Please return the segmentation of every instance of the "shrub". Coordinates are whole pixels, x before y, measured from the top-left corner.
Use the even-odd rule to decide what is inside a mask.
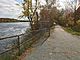
[[[78,25],[72,27],[73,30],[79,32],[80,32],[80,24],[76,24]]]

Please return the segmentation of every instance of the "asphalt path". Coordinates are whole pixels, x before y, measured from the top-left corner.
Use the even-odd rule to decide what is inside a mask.
[[[80,38],[77,37],[72,35],[71,34],[66,32],[66,31],[63,30],[61,26],[55,26],[54,32],[53,30],[51,30],[51,34],[49,38],[41,45],[37,47],[34,48],[30,54],[26,55],[27,56],[23,59],[25,60],[80,60]]]

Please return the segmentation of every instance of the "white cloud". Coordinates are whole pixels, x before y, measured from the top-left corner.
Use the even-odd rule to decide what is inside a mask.
[[[45,5],[46,3],[46,1],[44,0],[40,0],[41,5]]]
[[[22,9],[21,7],[16,5],[16,4],[20,4],[15,0],[0,0],[0,19],[1,17],[4,18],[17,18],[20,13]]]

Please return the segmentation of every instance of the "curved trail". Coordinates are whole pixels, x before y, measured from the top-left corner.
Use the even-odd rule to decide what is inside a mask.
[[[70,34],[65,31],[59,26],[55,26],[54,33],[52,30],[51,32],[51,36],[44,42],[42,46],[37,47],[28,55],[23,59],[26,60],[80,60],[80,39]]]

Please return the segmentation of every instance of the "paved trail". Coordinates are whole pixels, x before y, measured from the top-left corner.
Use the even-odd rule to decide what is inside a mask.
[[[53,31],[51,31],[51,36],[44,42],[42,46],[39,46],[34,49],[31,53],[24,58],[24,60],[80,60],[80,39],[64,31],[60,26],[56,26],[53,33]]]

